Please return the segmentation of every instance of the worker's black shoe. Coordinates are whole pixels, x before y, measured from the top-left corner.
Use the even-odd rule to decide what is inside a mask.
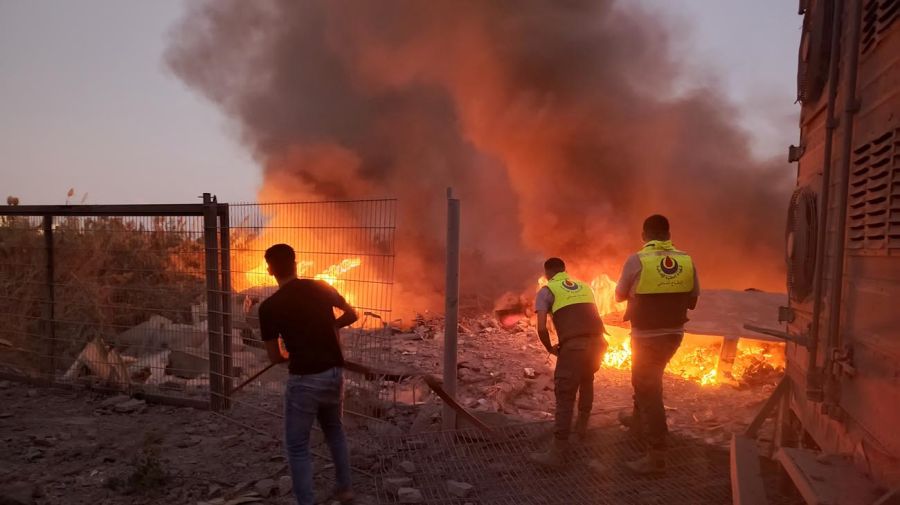
[[[652,449],[643,456],[633,461],[626,462],[625,464],[628,469],[634,473],[644,475],[656,475],[665,473],[666,469],[666,450]]]
[[[562,440],[554,438],[552,443],[548,451],[544,452],[531,453],[528,458],[533,463],[546,468],[559,468],[563,466],[567,458],[569,449],[569,444],[568,440]]]

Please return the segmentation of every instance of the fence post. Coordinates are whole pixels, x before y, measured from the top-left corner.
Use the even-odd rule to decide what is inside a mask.
[[[458,326],[459,296],[459,259],[460,237],[460,200],[453,198],[452,188],[447,188],[447,242],[445,300],[444,348],[443,373],[443,388],[450,397],[456,399],[457,383],[457,348]],[[442,413],[442,427],[446,430],[456,428],[456,412],[445,402]]]
[[[217,221],[218,211],[215,197],[208,193],[203,193],[204,213],[204,228],[205,262],[207,289],[207,316],[209,351],[210,409],[216,412],[223,411],[225,395],[222,361],[223,352],[222,339],[222,294],[219,283],[220,272],[218,250]]]
[[[55,289],[54,254],[53,219],[53,215],[45,215],[43,218],[43,232],[45,245],[46,267],[46,278],[45,291],[46,301],[43,308],[43,314],[45,321],[45,333],[48,340],[47,350],[49,365],[48,373],[50,383],[55,382],[56,368],[56,357],[55,318]]]
[[[232,313],[233,307],[232,296],[230,250],[230,217],[228,203],[219,205],[220,252],[221,270],[222,302],[223,309],[222,316],[222,346],[223,390],[225,394],[224,408],[228,409],[231,405],[231,391],[233,387],[233,354],[232,350],[233,334],[233,320]]]

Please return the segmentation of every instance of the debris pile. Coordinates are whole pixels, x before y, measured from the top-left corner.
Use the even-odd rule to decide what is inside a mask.
[[[83,347],[63,376],[66,381],[80,380],[124,390],[131,386],[150,386],[165,390],[207,390],[209,385],[209,334],[207,328],[205,303],[192,306],[192,324],[177,323],[160,315],[153,315],[149,319],[105,340],[97,336]],[[268,363],[258,330],[258,299],[243,294],[235,296],[233,311],[233,333],[231,340],[233,375],[239,378],[250,375]]]

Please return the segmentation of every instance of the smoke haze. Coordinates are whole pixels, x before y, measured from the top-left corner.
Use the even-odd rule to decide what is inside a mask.
[[[443,286],[444,188],[452,186],[463,204],[463,291],[489,297],[533,286],[545,256],[563,256],[577,276],[616,275],[625,256],[641,247],[640,224],[649,213],[662,213],[670,217],[675,245],[693,254],[705,287],[783,289],[783,225],[793,170],[783,161],[762,162],[751,157],[748,135],[737,128],[736,112],[718,90],[705,88],[674,95],[673,84],[680,74],[677,62],[667,50],[671,36],[651,14],[615,2],[594,0],[492,2],[444,0],[359,2],[338,0],[253,2],[224,0],[194,5],[174,32],[166,61],[179,77],[223,109],[238,125],[241,138],[264,169],[263,201],[396,196],[400,202],[395,306],[438,307]]]

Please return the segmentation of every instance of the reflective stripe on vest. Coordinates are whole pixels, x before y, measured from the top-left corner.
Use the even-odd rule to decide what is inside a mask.
[[[551,310],[554,313],[566,306],[583,303],[595,304],[593,293],[588,285],[580,281],[570,278],[567,273],[562,272],[555,275],[549,280],[547,285],[554,297],[554,301]]]
[[[650,241],[637,253],[642,265],[640,276],[635,289],[635,294],[657,294],[688,293],[694,290],[694,269],[691,257],[687,253],[675,249],[670,241]]]

